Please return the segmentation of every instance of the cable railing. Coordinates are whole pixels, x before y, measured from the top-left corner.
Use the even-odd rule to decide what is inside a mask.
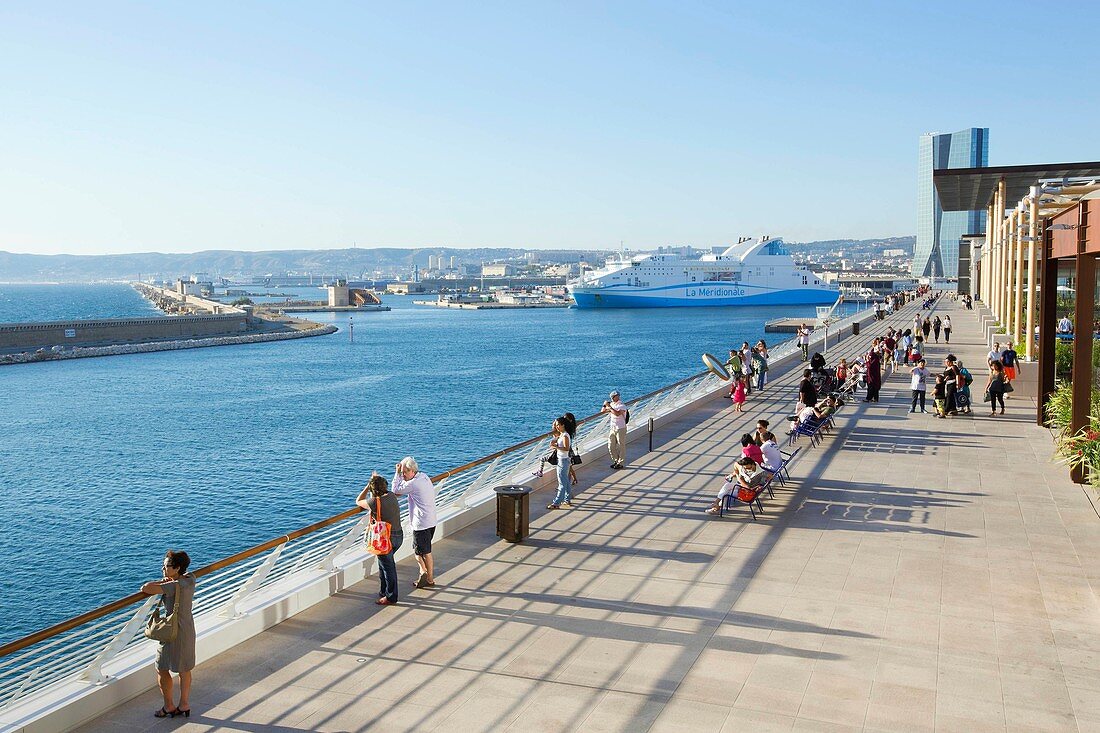
[[[236,618],[248,607],[262,604],[265,596],[277,596],[281,586],[290,587],[372,559],[359,542],[369,516],[356,506],[331,517],[247,549],[192,572],[202,582],[197,585],[193,611],[199,632]],[[159,597],[134,593],[0,647],[0,710],[74,680],[97,684],[108,680],[103,667],[123,654],[145,652],[151,660],[156,643],[146,640],[141,632]],[[548,432],[431,477],[438,490],[437,504],[441,517],[454,516],[492,500],[495,485],[530,481],[539,469],[550,436]],[[709,371],[703,371],[625,403],[632,412],[628,432],[646,430],[650,418],[658,420],[729,385]],[[606,439],[610,417],[599,412],[579,420],[575,443],[581,455],[600,449]],[[773,365],[800,352],[793,338],[770,349],[768,362]],[[835,334],[868,315],[861,310],[827,326]],[[825,336],[825,329],[819,327],[811,336],[811,348]],[[403,518],[407,517],[407,504],[403,502]]]

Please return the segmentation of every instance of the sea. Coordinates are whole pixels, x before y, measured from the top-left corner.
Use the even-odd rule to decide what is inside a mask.
[[[613,388],[627,400],[702,370],[701,353],[724,354],[731,346],[765,337],[763,323],[772,318],[813,316],[813,306],[727,308],[455,310],[414,305],[409,296],[386,296],[391,312],[304,315],[340,327],[334,335],[271,343],[0,366],[0,644],[136,591],[143,581],[157,578],[165,549],[186,549],[195,568],[349,508],[373,469],[387,475],[402,456],[413,455],[433,475],[549,430],[552,419],[568,410],[579,416],[594,413]],[[158,314],[128,285],[0,285],[0,323]],[[275,292],[320,300],[321,289],[278,288]]]

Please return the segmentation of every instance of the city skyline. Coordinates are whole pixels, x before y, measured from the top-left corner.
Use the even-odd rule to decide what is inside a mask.
[[[976,125],[997,128],[996,164],[1100,159],[1091,126],[1100,102],[1080,93],[1057,59],[1025,54],[1031,28],[1001,21],[997,34],[972,31],[1013,14],[1013,3],[882,8],[870,5],[849,15],[805,1],[763,7],[586,5],[460,8],[439,4],[405,7],[334,5],[323,14],[292,6],[192,4],[185,8],[122,3],[102,8],[76,4],[7,4],[0,8],[0,56],[8,113],[1,117],[0,250],[37,255],[377,247],[516,247],[530,249],[650,248],[675,244],[718,245],[742,235],[772,234],[795,241],[902,236],[913,233],[916,211],[912,141],[924,132]],[[1042,99],[1074,98],[1075,112],[1053,140],[1018,110],[1021,79],[1040,83]],[[1076,5],[1059,23],[1064,44],[1087,45],[1100,10]],[[985,79],[976,105],[972,79]]]

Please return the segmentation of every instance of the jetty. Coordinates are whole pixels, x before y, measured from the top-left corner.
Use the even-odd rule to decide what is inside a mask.
[[[441,485],[436,588],[407,591],[416,571],[407,554],[398,563],[403,593],[398,607],[380,608],[354,509],[324,524],[334,545],[310,545],[318,526],[273,541],[253,556],[250,585],[215,591],[219,569],[198,582],[203,608],[224,608],[215,618],[199,617],[199,650],[189,726],[254,731],[491,731],[872,730],[879,731],[1090,730],[1100,721],[1100,645],[1097,641],[1100,525],[1094,494],[1051,460],[1052,434],[1035,423],[1036,368],[1025,363],[1005,416],[939,418],[909,412],[909,377],[902,372],[885,377],[880,403],[849,402],[819,445],[801,442],[787,479],[752,519],[744,505],[719,519],[704,513],[739,450],[738,437],[765,417],[777,433],[792,410],[802,363],[789,343],[773,348],[772,382],[735,415],[716,376],[699,374],[633,403],[627,469],[607,469],[601,418],[585,421],[576,441],[585,458],[574,510],[546,511],[549,485],[527,471],[545,442],[541,437],[434,478]],[[0,711],[0,730],[125,731],[160,730],[149,653],[138,642],[93,663],[89,676],[10,703]],[[497,538],[487,488],[521,474],[535,487],[530,536],[516,545]],[[933,364],[953,352],[980,374],[985,352],[984,316],[941,300],[936,313],[949,313],[956,325],[951,344],[929,344],[926,354]],[[880,322],[863,313],[833,324],[842,339],[829,345],[829,362],[863,352],[874,335],[912,321],[916,302]],[[284,575],[288,566],[315,557],[297,577]],[[654,417],[652,450],[648,441],[648,418]]]

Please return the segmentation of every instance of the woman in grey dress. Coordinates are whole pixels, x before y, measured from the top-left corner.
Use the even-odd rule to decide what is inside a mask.
[[[162,708],[153,714],[157,717],[190,716],[190,696],[192,677],[191,671],[195,665],[195,653],[196,635],[192,609],[195,586],[195,576],[187,571],[191,560],[186,552],[169,550],[166,554],[163,565],[164,577],[158,581],[148,582],[142,585],[141,592],[149,595],[164,594],[163,602],[168,614],[172,613],[176,598],[176,593],[180,593],[178,613],[179,619],[178,633],[173,641],[161,643],[156,660],[158,683],[164,702]],[[178,706],[173,703],[173,673],[178,673],[180,680],[180,700]]]

